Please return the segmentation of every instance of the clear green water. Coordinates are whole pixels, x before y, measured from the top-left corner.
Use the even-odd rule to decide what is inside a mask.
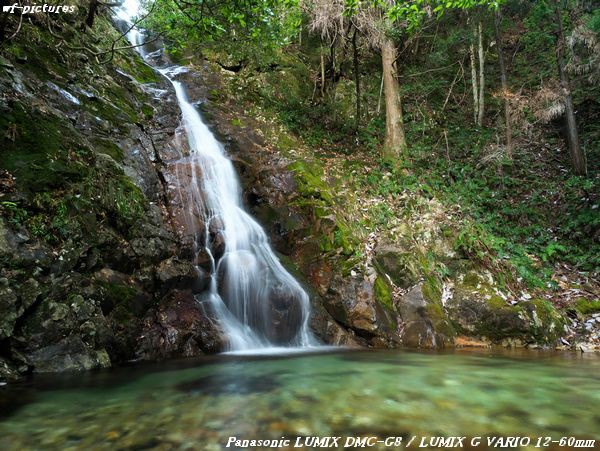
[[[266,357],[221,356],[199,360],[140,366],[106,372],[33,378],[30,382],[0,388],[0,450],[49,449],[184,449],[215,450],[224,449],[229,436],[260,439],[303,436],[337,436],[374,435],[384,438],[388,436],[481,436],[492,435],[549,436],[557,439],[566,435],[600,440],[600,357],[575,354],[528,353],[524,354],[373,352],[338,352],[325,354]]]

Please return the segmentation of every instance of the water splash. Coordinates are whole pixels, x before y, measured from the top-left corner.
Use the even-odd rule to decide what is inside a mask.
[[[237,175],[221,144],[213,135],[194,106],[188,100],[184,85],[174,77],[187,70],[179,65],[156,69],[171,82],[175,90],[181,113],[190,153],[172,163],[176,177],[174,183],[179,201],[183,208],[184,233],[190,236],[194,261],[207,260],[210,271],[210,284],[207,292],[199,299],[219,321],[227,340],[226,351],[239,351],[287,346],[308,347],[317,344],[308,329],[309,297],[296,280],[285,270],[271,248],[266,234],[257,222],[244,210],[240,185]],[[140,5],[134,0],[128,0],[117,16],[131,25]],[[127,37],[133,44],[140,45],[144,40],[144,32],[133,26]],[[142,47],[137,47],[143,58],[146,54]]]

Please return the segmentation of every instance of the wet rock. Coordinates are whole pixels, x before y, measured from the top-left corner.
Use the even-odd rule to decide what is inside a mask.
[[[19,290],[22,308],[26,309],[31,307],[42,293],[42,289],[38,281],[32,278],[28,278],[24,283],[20,284]]]
[[[10,261],[12,267],[18,267],[28,269],[38,266],[46,267],[50,265],[53,259],[51,252],[48,247],[36,239],[32,239],[29,233],[24,229],[14,230],[6,226],[0,217],[0,260]]]
[[[155,309],[149,311],[143,322],[143,329],[137,340],[137,355],[140,359],[149,360],[179,357],[187,357],[218,352],[224,348],[224,338],[221,331],[215,321],[208,316],[206,308],[194,298],[191,290],[174,290],[163,298]]]
[[[95,349],[86,344],[82,339],[76,336],[72,335],[61,340],[54,344],[43,346],[33,352],[27,357],[35,372],[51,372],[74,371],[88,370],[96,368],[105,368],[110,366],[110,360],[107,352],[103,349]]]
[[[18,368],[9,361],[1,357],[0,358],[0,382],[13,381],[18,379],[19,375]],[[6,413],[11,407],[12,403],[6,403],[6,405],[3,405],[2,398],[0,395],[0,418],[2,415],[2,413]]]
[[[160,285],[161,290],[165,292],[171,289],[191,289],[195,292],[200,292],[207,288],[210,278],[206,272],[198,268],[190,262],[180,260],[175,256],[160,263],[156,271],[156,276]]]
[[[211,252],[215,260],[219,260],[224,254],[226,245],[224,236],[222,232],[219,232],[214,234],[211,238],[210,246]]]
[[[292,290],[285,283],[271,288],[268,298],[270,309],[270,317],[271,323],[266,330],[266,334],[273,343],[285,345],[290,343],[294,339],[298,333],[302,324],[303,318],[303,313],[302,300],[298,291]]]
[[[6,338],[12,335],[16,321],[22,312],[22,309],[17,304],[17,294],[6,284],[0,285],[0,339]]]
[[[225,251],[225,245],[226,247],[224,232],[224,226],[221,218],[217,217],[212,217],[208,225],[208,229],[210,240],[210,249],[213,256],[215,260],[219,260],[223,255]]]

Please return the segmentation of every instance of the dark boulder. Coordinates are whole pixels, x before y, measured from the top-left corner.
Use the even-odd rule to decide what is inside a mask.
[[[143,360],[150,360],[180,357],[188,357],[219,352],[224,348],[224,339],[223,334],[218,325],[209,315],[208,309],[194,297],[191,290],[174,290],[165,296],[156,308],[149,311],[143,322],[143,329],[137,340],[137,346],[136,355]]]

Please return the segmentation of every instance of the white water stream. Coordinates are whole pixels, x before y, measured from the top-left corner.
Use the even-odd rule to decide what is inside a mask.
[[[274,348],[278,346],[309,347],[317,343],[308,330],[309,298],[297,281],[285,270],[271,248],[264,230],[243,208],[240,184],[237,175],[221,144],[213,135],[194,106],[188,100],[184,85],[174,78],[187,69],[179,66],[155,68],[170,81],[175,89],[190,150],[189,156],[183,156],[175,165],[186,169],[186,177],[176,177],[178,195],[185,209],[185,217],[189,228],[204,224],[205,229],[194,232],[193,255],[198,256],[200,252],[210,258],[210,284],[207,297],[202,300],[208,302],[227,338],[226,351],[243,351]],[[140,6],[138,0],[126,0],[116,16],[131,26]],[[134,26],[126,36],[133,46],[144,42],[144,32]],[[221,257],[213,255],[216,234],[225,242]],[[141,46],[136,48],[143,58],[147,54]]]

